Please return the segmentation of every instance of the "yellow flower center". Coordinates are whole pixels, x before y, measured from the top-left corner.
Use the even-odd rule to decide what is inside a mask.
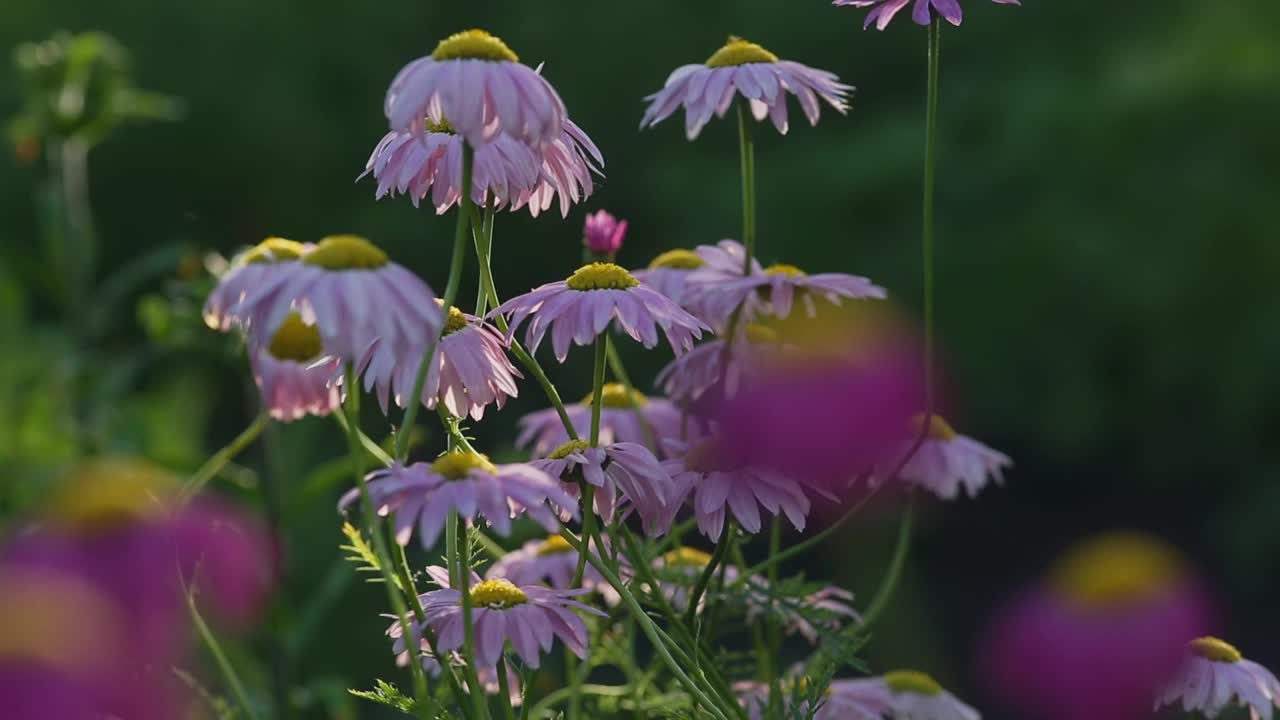
[[[643,408],[648,404],[648,398],[638,391],[627,392],[626,386],[620,383],[606,383],[602,390],[602,406],[615,409],[626,409],[638,407]],[[588,394],[580,403],[589,406],[592,402],[593,394]]]
[[[568,553],[575,550],[563,536],[553,534],[548,536],[539,546],[536,552],[536,556],[543,556]]]
[[[638,286],[639,282],[625,269],[613,263],[595,262],[581,267],[570,276],[566,282],[570,288],[581,291],[611,289],[623,290]]]
[[[470,324],[464,313],[456,306],[451,306],[444,326],[443,335],[448,335],[463,329]],[[443,300],[437,299],[436,301],[438,306],[443,306]]]
[[[478,469],[490,473],[496,473],[496,468],[485,455],[473,452],[459,451],[454,451],[444,454],[431,464],[432,471],[451,480],[459,480],[465,478],[470,471]]]
[[[242,264],[273,263],[299,259],[305,252],[305,248],[302,243],[278,237],[269,237],[242,255]]]
[[[779,59],[776,55],[759,45],[731,35],[728,42],[714,53],[706,62],[706,66],[714,68],[718,67],[733,66],[751,63],[774,63]]]
[[[471,59],[514,62],[518,62],[518,56],[499,38],[483,30],[473,29],[453,34],[439,42],[432,54],[433,60]]]
[[[765,268],[764,272],[769,275],[783,275],[789,277],[801,277],[807,275],[804,271],[794,265],[778,263]]]
[[[178,487],[178,479],[167,470],[144,460],[126,457],[105,457],[83,461],[72,471],[51,498],[49,510],[52,517],[71,525],[88,529],[98,528],[159,514],[165,511],[165,502]]]
[[[750,323],[746,325],[744,332],[749,343],[756,344],[774,344],[778,342],[778,334],[773,328],[757,323]]]
[[[929,426],[927,430],[927,438],[940,441],[949,441],[958,436],[954,430],[944,418],[936,414],[929,415]],[[924,414],[922,413],[914,416],[911,421],[911,426],[914,432],[918,433],[921,431],[924,420]]]
[[[700,268],[705,264],[703,258],[693,251],[685,249],[675,249],[660,253],[649,265],[650,269],[666,268],[673,269],[692,270]]]
[[[1213,637],[1201,637],[1190,642],[1189,647],[1192,653],[1209,660],[1221,663],[1236,663],[1243,659],[1242,653],[1232,645],[1220,639]]]
[[[572,440],[560,446],[550,453],[547,457],[554,460],[562,459],[572,453],[581,452],[591,447],[590,443],[582,440]]]
[[[424,121],[425,131],[429,133],[439,133],[455,135],[456,131],[447,119],[442,119],[438,122],[434,121],[427,117]]]
[[[388,255],[365,238],[353,235],[338,235],[324,238],[314,249],[302,256],[302,262],[335,271],[348,270],[370,270],[380,268],[388,263]]]
[[[673,568],[678,567],[704,567],[709,564],[712,558],[710,554],[697,549],[685,546],[667,552],[662,557],[665,566]]]
[[[1085,608],[1106,608],[1150,597],[1170,585],[1181,576],[1183,569],[1181,561],[1173,550],[1159,541],[1139,534],[1117,532],[1094,538],[1074,548],[1058,561],[1050,576],[1051,585],[1067,599]]]
[[[925,673],[912,670],[899,670],[885,673],[883,679],[888,688],[897,693],[910,693],[927,696],[935,696],[942,693],[942,688],[932,677]]]
[[[321,355],[323,351],[321,336],[314,326],[306,325],[298,313],[294,312],[288,315],[280,327],[271,338],[268,351],[275,359],[302,362],[311,360]]]
[[[514,584],[504,579],[491,579],[479,583],[472,587],[470,593],[473,604],[494,609],[502,609],[528,603],[528,596]]]

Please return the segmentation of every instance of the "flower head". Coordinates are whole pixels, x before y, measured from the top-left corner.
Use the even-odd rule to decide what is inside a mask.
[[[611,522],[615,508],[620,502],[633,506],[642,519],[647,533],[655,532],[666,515],[666,504],[673,491],[672,480],[652,452],[642,444],[621,442],[592,447],[583,440],[566,442],[542,460],[533,460],[530,464],[565,482],[565,492],[576,495],[577,488],[571,479],[579,471],[584,480],[595,488],[594,505],[596,512],[607,522]]]
[[[866,278],[842,273],[822,273],[810,275],[794,265],[776,264],[749,275],[726,278],[722,272],[711,269],[696,272],[691,278],[689,302],[700,308],[702,317],[714,327],[724,327],[735,312],[742,312],[749,320],[764,312],[782,319],[790,316],[794,302],[798,299],[804,304],[808,316],[813,317],[818,312],[813,298],[818,297],[838,306],[843,299],[885,299],[886,292]]]
[[[1184,657],[1187,640],[1204,634],[1212,615],[1208,598],[1177,553],[1159,540],[1135,533],[1117,532],[1094,537],[1065,553],[1043,581],[1017,597],[998,614],[986,638],[982,659],[995,691],[1024,714],[1055,720],[1128,720],[1149,715],[1152,691],[1173,677]]]
[[[745,248],[735,240],[725,239],[714,245],[699,245],[693,251],[681,249],[664,252],[654,259],[646,269],[634,271],[634,276],[643,283],[650,286],[705,322],[710,322],[703,303],[715,297],[715,289],[725,282],[743,277],[745,266]],[[752,273],[763,272],[763,267],[753,257],[750,264]]]
[[[571,344],[589,345],[612,324],[649,349],[657,345],[659,328],[677,355],[687,351],[708,327],[659,293],[641,284],[628,271],[612,263],[595,262],[581,267],[564,281],[549,283],[508,301],[491,312],[491,316],[509,315],[509,336],[514,334],[520,324],[527,320],[526,340],[530,352],[535,352],[547,332],[551,332],[553,349],[557,360],[564,362]]]
[[[511,518],[522,511],[550,532],[558,527],[556,514],[565,511],[576,517],[576,501],[561,490],[557,481],[542,471],[527,464],[496,465],[478,453],[453,451],[445,454],[432,463],[417,463],[407,466],[396,465],[371,473],[366,481],[371,499],[380,515],[394,515],[395,539],[402,545],[407,544],[416,526],[420,542],[425,549],[435,544],[450,512],[456,512],[460,518],[471,519],[482,516],[498,534],[507,535],[511,531]],[[359,489],[353,489],[343,496],[339,506],[344,509],[359,500]]]
[[[605,210],[601,210],[596,213],[588,215],[584,221],[583,242],[585,248],[595,255],[611,257],[621,249],[626,235],[628,224],[624,219],[620,221]]]
[[[649,105],[641,121],[641,128],[652,126],[670,116],[679,107],[684,106],[688,140],[695,139],[712,116],[724,117],[736,94],[744,98],[757,122],[770,118],[778,132],[785,134],[788,129],[787,92],[795,96],[811,125],[816,125],[820,114],[819,98],[842,114],[848,111],[847,95],[853,88],[840,82],[834,74],[782,59],[759,45],[732,36],[725,46],[716,51],[705,63],[681,66],[672,73],[661,90],[645,98]]]
[[[297,420],[307,415],[326,416],[342,405],[344,397],[342,386],[342,364],[339,359],[325,356],[319,334],[314,327],[304,324],[297,313],[291,313],[275,334],[267,346],[254,349],[250,358],[254,379],[262,397],[264,405],[272,417],[281,421]]]
[[[515,379],[523,377],[506,356],[507,342],[501,333],[491,326],[455,307],[451,307],[434,361],[424,382],[421,400],[426,407],[435,408],[439,402],[455,417],[481,419],[487,406],[493,403],[500,410],[508,398],[519,394]],[[420,344],[401,355],[381,355],[376,358],[390,365],[370,363],[365,369],[364,382],[366,390],[374,388],[384,413],[391,397],[403,408],[411,391],[426,347]]]
[[[923,414],[913,417],[910,436],[891,452],[875,473],[876,480],[888,480],[881,475],[893,469],[884,465],[899,463],[914,444],[923,429],[926,437],[909,457],[899,474],[901,479],[927,490],[945,500],[955,499],[963,488],[970,497],[974,497],[991,479],[998,484],[1003,481],[1002,471],[1013,464],[1009,457],[966,436],[960,435],[939,415],[931,415],[928,429],[922,428],[924,421]]]
[[[312,246],[278,237],[270,237],[236,256],[206,300],[203,310],[203,317],[208,327],[225,332],[236,326],[245,329],[244,325],[250,318],[241,312],[240,306],[249,294],[257,289],[273,275],[277,275],[309,250]]]
[[[501,657],[508,639],[516,654],[531,668],[539,668],[541,652],[549,651],[557,637],[580,658],[585,657],[588,637],[585,624],[575,611],[604,616],[603,612],[578,602],[574,598],[592,592],[587,589],[557,590],[538,585],[517,585],[506,579],[494,578],[484,580],[472,573],[470,591],[475,639],[476,663],[478,667],[493,668]],[[462,648],[464,635],[461,592],[450,587],[448,573],[444,568],[432,566],[426,569],[440,589],[420,595],[425,614],[425,624],[435,632],[438,650],[445,653]]]
[[[467,30],[450,36],[441,41],[431,55],[412,61],[399,72],[387,91],[384,107],[391,129],[421,134],[429,121],[437,123],[447,118],[454,129],[473,147],[478,147],[505,135],[533,147],[556,140],[563,128],[566,113],[564,105],[554,88],[536,71],[520,63],[517,55],[500,39],[482,30]]]
[[[875,678],[836,681],[831,684],[831,698],[842,698],[851,705],[869,708],[884,707],[883,714],[898,720],[980,720],[980,714],[947,691],[927,674],[912,670],[896,670]]]
[[[525,207],[535,217],[549,208],[553,199],[559,196],[562,215],[566,215],[571,205],[590,196],[594,188],[593,175],[601,174],[603,157],[593,141],[576,125],[567,119],[559,136],[535,149],[510,136],[502,135],[476,149],[473,170],[472,200],[479,207],[491,199],[495,208],[517,210]],[[428,198],[439,214],[458,204],[461,196],[463,140],[447,122],[432,123],[421,133],[393,130],[385,135],[371,154],[361,178],[371,173],[378,182],[376,197],[405,193],[415,205]]]
[[[691,351],[672,361],[660,371],[655,381],[667,396],[687,407],[710,391],[714,396],[726,398],[735,396],[742,384],[757,376],[769,361],[765,358],[776,353],[779,339],[777,333],[765,325],[751,323],[745,325],[734,343],[718,338],[700,344]]]
[[[701,437],[706,432],[705,423],[697,418],[683,416],[680,410],[667,399],[647,396],[635,391],[629,393],[624,385],[609,382],[603,387],[600,427],[600,443],[605,446],[620,442],[642,444],[655,453],[659,452],[661,443],[666,439],[691,438]],[[570,440],[556,409],[548,408],[527,415],[520,419],[516,446],[530,449],[536,454],[543,457]],[[567,405],[566,410],[572,424],[579,430],[590,426],[592,397],[588,395],[580,402]]]
[[[864,23],[864,29],[874,23],[878,30],[884,30],[893,19],[911,0],[833,0],[833,5],[839,6],[866,7],[873,8],[868,14]],[[935,13],[953,25],[958,26],[962,23],[962,9],[958,0],[914,0],[912,15],[913,21],[920,25],[930,25]],[[1020,5],[1020,0],[991,0],[996,3]]]
[[[579,555],[569,543],[560,535],[552,533],[544,539],[530,540],[516,550],[511,551],[495,562],[486,573],[487,578],[504,578],[517,585],[544,584],[556,589],[572,589],[572,579],[576,572]],[[584,569],[582,587],[598,591],[607,605],[614,606],[620,601],[620,596],[589,563]]]
[[[1248,708],[1252,720],[1267,719],[1273,717],[1273,706],[1280,703],[1280,683],[1272,672],[1255,662],[1245,659],[1238,649],[1222,640],[1212,637],[1201,637],[1189,642],[1186,659],[1178,673],[1157,695],[1155,707],[1178,704],[1188,713],[1197,711],[1209,718],[1215,718],[1225,709],[1234,705]]]

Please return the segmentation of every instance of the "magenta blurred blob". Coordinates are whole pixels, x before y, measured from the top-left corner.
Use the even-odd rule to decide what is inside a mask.
[[[1044,581],[1020,594],[997,614],[985,638],[980,660],[993,692],[1027,717],[1049,720],[1134,720],[1149,718],[1155,691],[1179,669],[1188,641],[1207,633],[1215,618],[1210,596],[1174,551],[1157,540],[1135,533],[1113,533],[1095,537],[1067,553]]]
[[[594,255],[613,257],[621,248],[626,236],[628,224],[625,220],[620,221],[605,210],[601,210],[595,213],[587,215],[584,224],[584,233],[583,240],[584,246]]]

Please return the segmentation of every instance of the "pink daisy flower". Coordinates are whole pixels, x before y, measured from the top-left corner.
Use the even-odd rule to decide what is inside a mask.
[[[1273,706],[1280,704],[1280,682],[1273,673],[1257,663],[1244,658],[1238,649],[1222,640],[1212,637],[1202,637],[1189,642],[1186,660],[1176,677],[1165,686],[1156,698],[1155,709],[1168,705],[1180,704],[1184,713],[1200,712],[1208,718],[1215,718],[1228,707],[1237,706],[1248,708],[1251,720],[1270,720],[1273,716]]]
[[[782,60],[759,45],[732,36],[725,46],[715,52],[705,63],[681,66],[672,73],[661,90],[645,98],[649,105],[641,121],[641,128],[650,127],[667,118],[679,107],[684,106],[687,138],[693,141],[712,117],[723,117],[737,94],[746,100],[755,119],[762,122],[767,116],[779,132],[785,134],[788,129],[787,92],[795,96],[811,125],[816,125],[820,114],[819,98],[843,115],[848,110],[847,95],[853,88],[840,82],[836,75],[794,62]]]
[[[203,318],[209,327],[226,333],[234,326],[241,326],[250,319],[242,314],[240,306],[247,296],[266,282],[273,275],[279,274],[286,265],[298,259],[313,246],[277,237],[270,237],[234,258],[227,272],[220,277],[217,286],[210,292],[203,309]]]
[[[588,214],[584,222],[583,244],[587,251],[594,255],[611,258],[620,250],[624,242],[628,226],[627,221],[618,219],[605,210],[601,210],[594,214]]]
[[[639,282],[626,270],[615,264],[596,262],[581,267],[564,281],[549,283],[508,301],[491,312],[489,316],[504,315],[509,317],[508,337],[512,336],[526,319],[530,319],[526,332],[526,343],[531,353],[536,351],[546,333],[551,331],[553,350],[558,361],[564,362],[571,344],[582,346],[589,345],[612,324],[647,348],[656,347],[660,328],[676,355],[687,352],[708,327],[664,296]]]
[[[740,307],[748,321],[763,312],[783,319],[790,316],[794,302],[798,299],[804,304],[808,317],[814,317],[818,311],[813,299],[817,296],[837,306],[844,299],[884,299],[887,292],[866,278],[842,273],[822,273],[810,275],[794,265],[776,264],[751,275],[725,278],[722,273],[714,270],[696,271],[690,279],[691,289],[689,300],[701,309],[703,317],[715,327],[723,327]]]
[[[975,497],[991,480],[1000,485],[1003,481],[1003,470],[1013,464],[1009,457],[970,438],[959,434],[940,416],[932,415],[925,439],[911,456],[898,475],[903,480],[923,488],[945,500],[952,500],[958,497],[962,487],[970,497]],[[887,462],[896,466],[915,443],[924,415],[917,415],[912,421],[911,436],[887,455]],[[874,475],[877,481],[887,480],[883,474],[891,471],[891,467],[880,466]]]
[[[700,302],[694,302],[695,297],[699,300],[705,300],[723,282],[743,276],[745,248],[735,240],[725,239],[714,245],[699,245],[693,251],[680,249],[664,252],[652,261],[647,269],[635,271],[634,276],[643,283],[652,287],[700,319],[707,321],[706,313]],[[753,273],[763,272],[763,267],[753,257],[751,264]]]
[[[833,0],[833,6],[874,7],[868,14],[864,23],[864,29],[874,23],[878,30],[884,30],[893,19],[911,0]],[[957,0],[914,0],[912,15],[913,21],[920,25],[929,25],[935,13],[953,25],[958,26],[962,23],[962,8]],[[995,3],[1020,5],[1020,0],[991,0]]]
[[[555,89],[536,71],[520,63],[516,54],[500,39],[482,30],[468,30],[450,36],[441,41],[431,55],[412,61],[399,72],[387,91],[384,107],[391,129],[422,134],[428,119],[448,118],[453,128],[473,147],[479,147],[505,134],[533,148],[554,141],[561,133],[566,117],[565,107]]]
[[[653,534],[666,516],[666,505],[674,489],[671,478],[651,451],[643,445],[629,442],[618,442],[592,447],[585,440],[568,441],[553,451],[545,459],[533,460],[529,464],[562,481],[566,493],[577,496],[578,488],[569,478],[580,472],[587,483],[595,487],[594,509],[606,523],[612,521],[615,508],[620,502],[629,504],[641,516],[646,534]]]
[[[339,359],[325,356],[319,334],[314,327],[304,324],[297,313],[291,313],[275,334],[267,346],[251,349],[250,361],[255,382],[258,387],[265,407],[273,418],[286,422],[299,419],[307,415],[326,416],[342,405],[345,395],[341,387],[342,375],[342,363]]]
[[[1185,660],[1187,639],[1203,635],[1213,620],[1212,606],[1204,590],[1175,551],[1157,539],[1133,533],[1121,532],[1097,536],[1072,549],[1057,561],[1045,579],[1014,599],[998,613],[986,635],[980,659],[994,691],[1021,716],[1060,720],[1127,720],[1149,716],[1153,692],[1173,678]]]
[[[588,635],[585,623],[575,610],[603,617],[605,613],[572,599],[592,592],[588,589],[553,589],[536,585],[518,586],[506,579],[495,578],[483,580],[472,572],[470,591],[477,667],[495,667],[509,639],[514,651],[529,668],[539,668],[541,652],[549,652],[556,637],[581,659],[586,657]],[[421,594],[426,624],[435,632],[438,650],[449,653],[463,646],[463,618],[460,591],[450,588],[448,573],[444,568],[433,566],[426,569],[440,589]]]
[[[561,535],[552,533],[542,540],[530,540],[516,550],[509,552],[494,563],[486,573],[488,579],[504,578],[519,586],[541,584],[560,589],[570,589],[577,568],[578,554],[570,544]],[[616,606],[620,601],[620,596],[591,565],[586,565],[581,586],[597,591],[608,606]],[[605,543],[607,553],[608,542],[606,538]]]
[[[636,391],[628,393],[626,387],[617,383],[607,383],[603,389],[600,428],[600,443],[605,446],[621,442],[642,444],[655,453],[659,450],[651,443],[688,436],[692,438],[701,437],[706,431],[704,423],[696,418],[685,418],[677,407],[664,398],[648,397]],[[527,415],[520,419],[516,446],[530,449],[535,454],[543,457],[570,440],[555,408],[547,408]],[[580,402],[567,405],[566,410],[574,428],[586,428],[590,425],[592,397],[588,395]]]
[[[873,678],[834,681],[831,686],[831,702],[862,712],[878,708],[879,714],[870,717],[888,716],[896,720],[980,720],[980,714],[944,689],[930,675],[912,670],[898,670]],[[830,718],[859,717],[831,714],[837,709],[833,707],[825,717]]]
[[[434,409],[441,401],[452,416],[460,418],[470,417],[477,421],[482,420],[486,406],[493,404],[500,410],[508,398],[518,396],[517,379],[523,377],[506,356],[507,341],[498,330],[455,307],[451,307],[434,361],[423,386],[421,400],[427,408]],[[419,345],[400,356],[376,355],[375,359],[389,364],[376,364],[372,360],[366,367],[364,377],[365,390],[376,388],[376,394],[384,412],[392,396],[398,406],[405,407],[407,396],[412,390],[426,345]]]
[[[443,319],[433,291],[413,273],[388,259],[386,254],[364,238],[348,235],[326,237],[297,261],[288,263],[239,303],[251,344],[266,344],[291,314],[296,312],[305,324],[317,328],[326,354],[350,363],[363,373],[365,367],[386,368],[407,361],[408,355],[439,334]]]
[[[691,499],[699,530],[710,539],[717,541],[723,531],[726,513],[730,512],[744,531],[754,534],[762,528],[761,508],[773,515],[784,514],[797,530],[803,531],[810,508],[810,501],[801,483],[779,472],[765,468],[726,463],[718,442],[713,438],[702,441],[663,463],[675,483],[676,491],[667,511],[673,516],[686,499]],[[668,526],[672,517],[665,520]]]
[[[408,466],[395,465],[371,473],[367,480],[370,497],[380,516],[394,515],[395,540],[405,546],[417,527],[418,539],[425,549],[435,544],[451,511],[465,519],[483,517],[497,533],[504,536],[510,534],[512,518],[519,513],[525,514],[551,532],[558,528],[557,514],[563,511],[576,518],[576,501],[560,489],[558,482],[544,472],[527,464],[493,465],[486,456],[477,453],[453,451],[445,454],[432,463],[418,463]],[[359,501],[360,495],[358,488],[346,492],[338,506],[344,509]]]
[[[562,215],[566,215],[572,205],[589,197],[594,188],[593,175],[600,175],[603,162],[601,152],[580,128],[566,119],[559,137],[535,149],[511,137],[502,136],[476,149],[473,170],[473,202],[482,208],[490,198],[498,209],[509,208],[514,211],[526,207],[534,218],[548,208],[555,197],[559,196]],[[423,134],[393,130],[385,135],[373,151],[360,178],[372,173],[378,183],[376,198],[406,194],[415,207],[428,196],[439,214],[458,204],[461,195],[462,155],[463,140],[446,121],[429,121]]]

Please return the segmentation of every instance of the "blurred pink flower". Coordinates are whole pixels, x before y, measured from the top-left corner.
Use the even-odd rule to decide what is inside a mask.
[[[994,692],[1027,716],[1056,720],[1136,720],[1150,716],[1152,696],[1177,670],[1189,641],[1205,633],[1212,621],[1211,603],[1203,589],[1175,551],[1154,538],[1134,533],[1111,533],[1090,539],[1066,553],[1043,581],[1014,599],[997,614],[986,637],[981,659]]]

